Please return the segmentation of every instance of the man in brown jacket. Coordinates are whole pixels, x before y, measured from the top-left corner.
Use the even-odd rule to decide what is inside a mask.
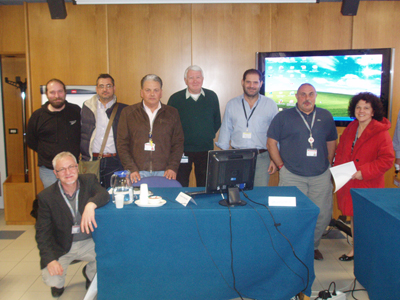
[[[153,176],[163,176],[169,179],[176,179],[178,169],[183,152],[184,137],[178,111],[173,107],[162,104],[160,100],[162,96],[162,82],[161,78],[153,74],[149,74],[142,78],[141,83],[141,96],[143,101],[125,108],[122,112],[120,117],[117,136],[117,148],[124,170],[131,170],[131,178],[133,182],[138,182],[142,177]]]

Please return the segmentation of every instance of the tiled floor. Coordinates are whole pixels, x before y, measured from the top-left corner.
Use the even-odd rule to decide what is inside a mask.
[[[4,235],[0,237],[0,300],[39,300],[53,299],[50,292],[50,288],[45,285],[41,279],[39,263],[39,254],[34,237],[35,231],[33,226],[5,225],[4,214],[4,210],[0,210],[0,231],[25,231],[19,237],[11,239],[4,239]],[[350,247],[345,239],[323,239],[319,248],[324,256],[324,261],[316,261],[314,266],[316,275],[316,279],[312,286],[312,291],[311,300],[317,298],[319,291],[327,289],[332,281],[334,281],[338,290],[345,291],[352,289],[354,279],[352,262],[339,262],[338,257],[347,252]],[[79,263],[69,266],[67,278],[67,286],[63,295],[58,299],[69,300],[74,300],[83,299],[86,292],[85,287],[85,281],[82,275],[82,269],[86,263]],[[355,297],[359,300],[370,300],[365,291],[355,292]],[[353,299],[349,292],[346,299]],[[362,288],[358,282],[356,289]]]

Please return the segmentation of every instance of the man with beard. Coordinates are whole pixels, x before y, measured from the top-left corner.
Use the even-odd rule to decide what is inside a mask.
[[[268,186],[270,174],[276,172],[276,167],[273,161],[271,161],[267,149],[267,133],[270,123],[278,112],[277,104],[271,99],[264,96],[259,93],[261,87],[263,83],[261,72],[255,69],[250,69],[245,72],[241,81],[244,93],[241,95],[232,99],[227,103],[218,141],[215,145],[224,150],[229,149],[229,145],[234,149],[257,148],[258,150],[254,186]]]
[[[332,186],[329,168],[332,163],[336,147],[337,131],[331,112],[315,106],[317,94],[315,89],[310,83],[304,83],[299,88],[296,94],[297,103],[295,107],[280,112],[274,119],[269,127],[267,144],[270,155],[280,171],[279,186],[296,186],[320,208],[314,235],[314,259],[319,260],[324,259],[318,248],[323,233],[332,218]]]
[[[110,187],[110,180],[115,171],[119,171],[123,170],[117,151],[116,146],[117,132],[119,119],[121,112],[127,105],[122,103],[118,103],[117,111],[110,130],[101,159],[99,155],[110,117],[114,108],[117,104],[117,98],[114,93],[116,89],[114,79],[108,74],[100,74],[96,82],[96,92],[98,93],[88,100],[84,102],[81,115],[82,122],[81,137],[81,148],[82,160],[87,161],[100,159],[100,182],[102,186],[106,188]]]
[[[63,151],[69,151],[78,159],[80,152],[80,131],[81,127],[80,120],[80,106],[69,103],[65,100],[66,94],[66,89],[64,83],[58,79],[51,79],[46,85],[46,94],[48,101],[39,109],[32,114],[28,123],[27,132],[27,143],[30,148],[38,153],[38,162],[40,178],[45,189],[57,180],[56,176],[54,175],[52,161],[57,154]]]

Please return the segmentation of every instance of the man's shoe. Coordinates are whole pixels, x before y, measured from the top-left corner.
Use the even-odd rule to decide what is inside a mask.
[[[88,289],[91,283],[91,282],[87,276],[86,273],[86,264],[85,266],[82,270],[83,275],[86,280],[86,289]]]
[[[354,260],[354,256],[348,256],[345,254],[343,254],[340,258],[339,256],[339,260],[342,261],[350,261]]]
[[[315,250],[314,251],[314,259],[317,260],[323,260],[323,256],[321,252],[317,249]]]
[[[64,287],[61,288],[51,287],[51,292],[53,297],[57,298],[61,296],[62,295],[64,291]]]

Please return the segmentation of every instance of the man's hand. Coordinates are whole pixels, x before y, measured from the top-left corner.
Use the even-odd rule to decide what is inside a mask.
[[[81,230],[82,232],[86,232],[88,234],[94,231],[94,228],[97,228],[97,224],[95,220],[95,210],[97,207],[96,203],[90,202],[86,204],[81,220]]]
[[[400,165],[400,158],[396,158],[395,160],[395,164],[396,164]]]
[[[351,179],[363,180],[362,174],[360,170],[358,171],[354,174],[353,174]]]
[[[57,260],[54,260],[49,263],[48,263],[47,267],[48,271],[51,276],[58,275],[62,275],[63,273],[63,269],[61,265]]]
[[[135,171],[137,172],[133,172],[130,174],[130,178],[132,182],[133,184],[133,182],[136,183],[141,180],[141,178],[139,172]]]
[[[273,174],[277,171],[277,167],[273,161],[271,159],[270,164],[268,169],[268,173],[271,175]]]
[[[169,169],[165,171],[164,176],[165,177],[170,180],[173,179],[175,180],[176,178],[176,173],[173,171]]]

